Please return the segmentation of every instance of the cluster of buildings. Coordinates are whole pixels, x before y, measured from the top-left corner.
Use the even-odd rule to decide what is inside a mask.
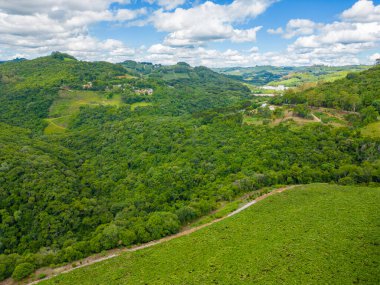
[[[153,89],[149,88],[145,88],[147,89],[136,89],[134,90],[135,94],[142,95],[152,95],[153,93]]]
[[[92,82],[88,82],[88,83],[83,85],[82,88],[85,89],[91,89],[93,86]]]
[[[144,88],[138,89],[133,87],[133,90],[135,94],[140,95],[152,95],[153,93],[153,89],[151,88]],[[92,89],[93,85],[92,82],[88,82],[88,83],[83,85],[82,88],[85,90]],[[122,87],[126,86],[122,84],[112,85],[112,89],[120,89],[124,90],[126,89]],[[107,85],[106,90],[106,91],[110,91],[110,89]]]
[[[279,85],[277,86],[263,86],[262,89],[269,90],[280,91],[284,91],[290,88],[288,87],[283,86],[285,85]]]

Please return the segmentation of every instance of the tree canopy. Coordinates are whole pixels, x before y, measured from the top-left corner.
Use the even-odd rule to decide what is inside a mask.
[[[106,249],[150,241],[177,232],[181,226],[215,209],[219,203],[262,187],[280,184],[304,184],[314,182],[337,182],[343,184],[367,184],[380,183],[380,140],[362,137],[355,128],[342,128],[313,124],[302,126],[286,122],[277,126],[256,126],[243,124],[243,113],[252,109],[250,90],[240,83],[203,67],[194,68],[182,63],[169,67],[129,62],[118,65],[101,62],[91,63],[78,61],[67,55],[55,53],[51,56],[30,61],[3,63],[0,68],[0,278],[22,278],[38,267],[72,261]],[[314,93],[333,94],[321,99],[320,103],[344,108],[347,94],[355,88],[358,98],[356,108],[368,122],[376,120],[378,94],[372,86],[367,86],[378,73],[379,69],[373,69],[327,87],[338,92],[325,93],[326,85],[296,94],[288,93],[282,99],[287,102],[309,104]],[[66,132],[49,135],[42,134],[52,105],[58,99],[60,90],[66,88],[70,92],[80,91],[87,82],[92,82],[91,90],[105,96],[121,95],[123,103],[117,106],[81,105],[77,114],[72,112]],[[144,87],[154,90],[152,95],[135,93]],[[131,104],[149,101],[149,105],[131,108]],[[301,105],[298,112],[307,116],[306,105]],[[149,72],[140,70],[143,66],[151,68]]]

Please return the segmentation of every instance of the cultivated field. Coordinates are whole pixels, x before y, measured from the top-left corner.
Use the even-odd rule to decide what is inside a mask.
[[[186,236],[135,252],[129,252],[117,257],[86,267],[78,269],[41,283],[42,284],[351,284],[355,283],[368,284],[380,284],[379,256],[380,252],[378,245],[380,241],[379,218],[380,188],[348,187],[320,184],[314,184],[293,189],[271,196],[236,215]]]

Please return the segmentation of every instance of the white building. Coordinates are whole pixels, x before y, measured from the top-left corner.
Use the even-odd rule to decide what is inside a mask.
[[[269,105],[266,103],[264,103],[260,106],[263,108],[267,107],[272,111],[273,111],[277,108],[275,106],[271,105],[267,106]]]
[[[283,86],[285,85],[279,85],[277,86],[263,86],[262,89],[269,90],[282,91],[284,91],[290,88]]]

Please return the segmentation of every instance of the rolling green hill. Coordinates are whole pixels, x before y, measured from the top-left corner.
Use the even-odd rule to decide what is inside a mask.
[[[54,133],[61,130],[66,129],[72,119],[78,112],[80,106],[135,104],[132,108],[155,105],[154,113],[173,115],[179,115],[201,111],[212,108],[229,106],[249,97],[249,89],[241,84],[203,67],[193,68],[184,63],[166,67],[143,63],[128,62],[119,65],[103,62],[88,62],[78,61],[69,55],[56,52],[49,56],[31,60],[16,61],[4,63],[0,67],[0,122],[31,129],[36,132],[41,133],[47,127],[46,133]],[[135,94],[136,89],[154,88],[156,95],[152,98]],[[141,66],[152,67],[144,72]],[[90,82],[92,88],[84,88],[84,86]],[[139,77],[146,74],[144,78]]]
[[[55,53],[49,56],[33,60],[0,64],[0,280],[10,277],[21,279],[37,268],[58,265],[74,261],[104,250],[148,242],[177,232],[183,227],[242,195],[266,187],[281,185],[331,182],[347,185],[378,185],[380,181],[380,141],[374,136],[361,136],[359,125],[323,123],[335,119],[320,115],[323,120],[302,124],[289,121],[271,123],[271,116],[281,116],[281,110],[274,111],[262,106],[262,99],[254,98],[248,88],[240,82],[217,73],[205,67],[192,67],[182,62],[172,66],[156,66],[146,63],[128,63],[82,62],[67,54]],[[376,103],[373,96],[376,87],[366,86],[377,79],[373,69],[348,79],[351,85],[338,82],[330,88],[336,90],[358,86],[363,100],[360,111]],[[307,115],[308,107],[296,102],[293,111],[296,116]],[[263,124],[253,124],[246,119],[253,114],[261,117]],[[285,108],[286,102],[276,102]]]
[[[346,118],[352,125],[357,126],[369,124],[378,120],[380,109],[380,94],[378,91],[380,88],[380,66],[375,66],[368,70],[358,73],[349,73],[345,78],[332,82],[320,84],[312,88],[304,88],[297,90],[289,90],[281,97],[274,98],[270,101],[275,104],[294,104],[315,107],[333,108],[348,111]]]
[[[230,68],[223,68],[215,69],[215,71],[225,74],[235,79],[258,86],[267,85],[277,86],[278,85],[284,85],[288,87],[295,87],[300,86],[306,83],[329,82],[344,78],[349,73],[362,71],[371,67],[367,66],[349,66],[335,67],[314,65],[316,66],[286,67],[262,66],[243,68],[238,67]]]
[[[123,67],[104,62],[91,63],[78,61],[71,56],[59,53],[54,53],[50,56],[44,57],[33,60],[27,60],[16,62],[8,62],[0,65],[0,122],[8,123],[17,126],[30,128],[37,132],[42,132],[46,125],[44,119],[48,117],[49,109],[54,100],[58,98],[58,93],[61,88],[72,88],[77,89],[82,88],[82,85],[89,81],[93,81],[94,89],[101,89],[105,81],[109,80],[118,75],[126,73]]]
[[[380,188],[350,187],[317,184],[293,189],[270,197],[245,210],[237,215],[186,236],[135,252],[124,253],[120,256],[58,276],[41,284],[265,284],[379,284],[380,273],[378,264],[380,231],[378,225],[380,214],[378,207],[380,200]]]

